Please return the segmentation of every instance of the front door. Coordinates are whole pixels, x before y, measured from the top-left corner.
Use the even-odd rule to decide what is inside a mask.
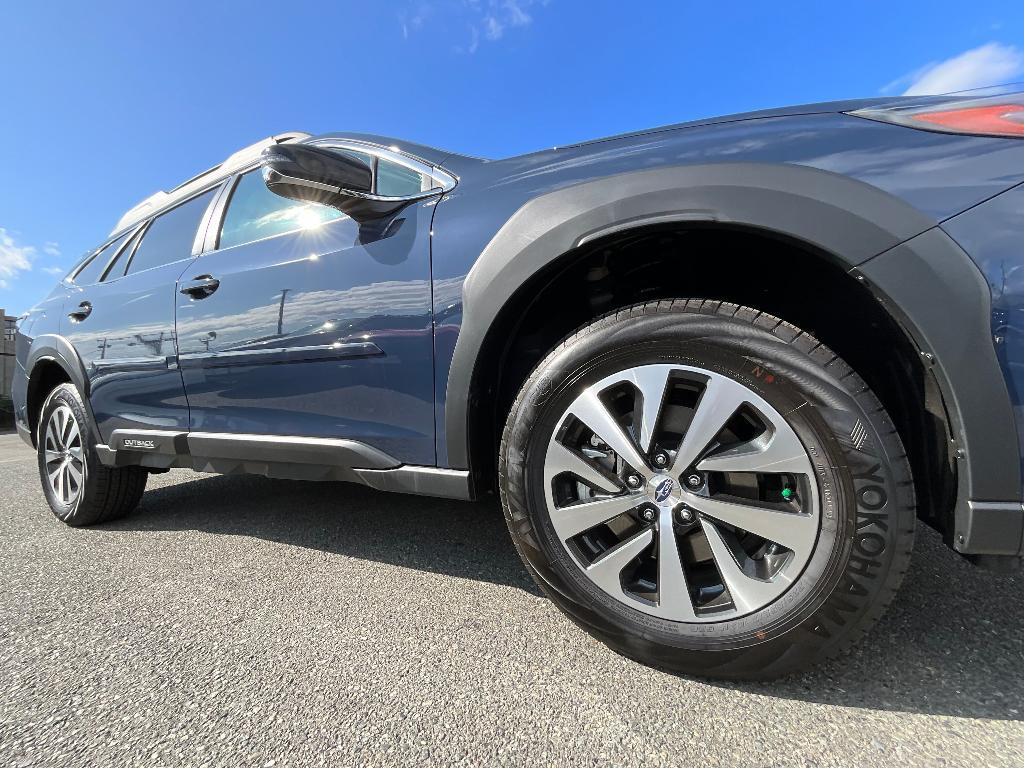
[[[363,226],[331,207],[292,202],[267,190],[258,169],[238,176],[213,239],[216,247],[199,257],[183,276],[177,300],[177,327],[181,369],[190,408],[192,432],[261,436],[293,436],[352,439],[377,448],[404,463],[428,465],[435,464],[432,370],[432,337],[429,235],[434,199],[413,201],[387,221]],[[420,179],[407,178],[406,185],[421,185]]]

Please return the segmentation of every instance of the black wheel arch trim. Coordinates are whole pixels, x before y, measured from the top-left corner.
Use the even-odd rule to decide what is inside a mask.
[[[24,369],[26,377],[26,410],[33,380],[37,373],[41,364],[52,363],[60,367],[81,395],[90,424],[89,425],[94,434],[98,434],[95,418],[91,407],[89,379],[80,357],[69,340],[57,334],[44,334],[33,338],[25,359]],[[35,437],[33,429],[29,435],[34,445]],[[26,419],[30,424],[32,416],[26,412]]]
[[[471,268],[463,285],[463,317],[447,383],[445,413],[447,466],[471,470],[472,399],[479,356],[490,329],[504,307],[536,274],[610,234],[656,224],[693,222],[725,225],[761,231],[804,243],[852,274],[866,278],[868,286],[921,350],[935,356],[932,368],[965,456],[957,462],[961,477],[957,507],[957,528],[969,515],[968,500],[1020,501],[1020,462],[1010,401],[988,332],[990,293],[980,272],[967,255],[937,226],[938,222],[903,201],[868,184],[834,173],[803,166],[737,163],[668,168],[622,174],[564,188],[534,198],[518,209],[494,236]],[[927,274],[928,290],[916,276],[921,270]]]

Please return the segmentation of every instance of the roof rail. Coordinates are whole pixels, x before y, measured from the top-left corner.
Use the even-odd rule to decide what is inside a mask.
[[[303,140],[311,137],[308,133],[293,131],[278,134],[252,144],[234,153],[221,163],[191,178],[169,191],[159,191],[148,197],[127,211],[117,223],[110,234],[115,234],[143,220],[153,213],[167,207],[175,202],[186,198],[199,189],[214,180],[223,178],[256,160],[264,148],[277,144]]]

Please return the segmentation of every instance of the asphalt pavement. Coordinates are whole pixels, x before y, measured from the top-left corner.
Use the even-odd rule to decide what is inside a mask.
[[[40,490],[33,454],[13,435],[0,436],[0,766],[356,766],[510,765],[861,766],[886,765],[1023,766],[1024,755],[1024,578],[980,572],[946,549],[932,532],[920,527],[914,562],[898,599],[868,639],[850,655],[805,674],[772,683],[724,684],[681,678],[623,659],[564,619],[528,579],[509,541],[497,502],[462,503],[375,492],[358,486],[205,475],[179,470],[152,477],[140,509],[127,519],[92,529],[69,529],[51,516]]]

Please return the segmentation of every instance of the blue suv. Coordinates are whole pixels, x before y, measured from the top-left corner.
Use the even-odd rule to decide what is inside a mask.
[[[485,160],[372,135],[285,133],[254,145],[168,192],[156,193],[125,214],[105,240],[18,322],[15,398],[17,429],[36,450],[45,498],[58,518],[76,527],[113,520],[137,506],[149,474],[175,468],[362,483],[381,490],[468,499],[499,493],[513,540],[533,578],[570,618],[621,653],[683,673],[736,678],[771,678],[845,651],[881,616],[907,570],[917,518],[940,531],[949,546],[979,565],[1002,570],[1019,566],[1024,532],[1021,479],[1024,379],[1024,95],[1005,89],[964,95],[816,104],[697,121],[499,160]]]

